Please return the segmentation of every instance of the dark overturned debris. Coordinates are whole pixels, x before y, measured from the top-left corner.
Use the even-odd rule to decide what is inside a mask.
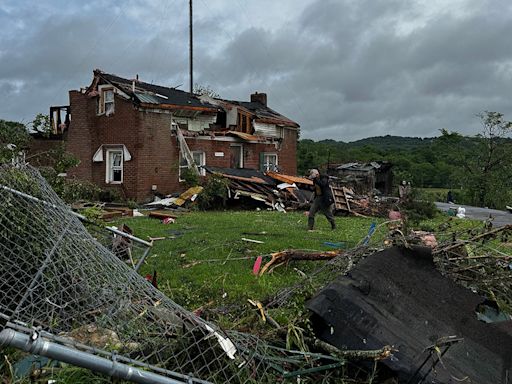
[[[361,350],[379,349],[384,345],[391,345],[396,349],[392,358],[381,362],[401,382],[420,382],[425,379],[441,383],[454,383],[460,380],[477,383],[506,383],[512,367],[512,321],[487,324],[477,319],[477,308],[486,301],[484,297],[478,295],[443,276],[436,268],[429,248],[415,247],[411,249],[392,247],[363,260],[345,276],[341,276],[319,292],[306,305],[313,312],[312,321],[315,333],[322,340],[340,349]]]

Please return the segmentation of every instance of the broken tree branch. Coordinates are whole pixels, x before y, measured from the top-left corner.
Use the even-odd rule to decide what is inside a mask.
[[[271,260],[264,265],[259,274],[260,277],[271,267],[276,264],[281,263],[286,263],[293,260],[329,260],[339,255],[344,252],[342,250],[328,251],[313,252],[309,252],[301,250],[286,250],[281,252],[271,253]]]

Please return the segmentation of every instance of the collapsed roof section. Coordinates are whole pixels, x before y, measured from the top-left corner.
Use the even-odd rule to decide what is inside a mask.
[[[105,84],[110,84],[122,91],[142,107],[169,109],[188,109],[216,113],[217,107],[201,101],[193,94],[173,88],[156,85],[143,82],[136,79],[130,80],[111,74],[105,73],[99,70],[94,70],[94,78],[92,83],[86,91],[90,94],[96,92],[98,85]]]
[[[462,379],[475,383],[506,383],[512,368],[512,321],[488,324],[478,321],[476,312],[477,306],[484,302],[484,298],[454,283],[436,270],[430,250],[422,248],[410,250],[395,247],[375,254],[361,262],[346,276],[342,276],[318,293],[306,306],[313,312],[313,324],[318,337],[340,349],[376,349],[386,345],[393,345],[398,351],[394,353],[394,358],[386,361],[386,365],[398,374],[399,382],[421,382],[407,380],[426,378],[429,374],[436,383],[455,383]],[[459,339],[442,357],[437,358],[451,342]],[[443,361],[432,369],[436,358]]]
[[[119,90],[121,95],[132,100],[141,108],[180,111],[192,111],[198,113],[215,114],[220,111],[227,113],[239,111],[254,123],[263,124],[268,124],[291,128],[299,128],[299,124],[273,110],[266,105],[266,93],[256,93],[251,95],[251,101],[238,101],[215,98],[205,95],[199,95],[169,87],[151,84],[135,79],[127,79],[95,69],[93,83],[87,88],[86,93],[92,96],[98,95],[98,86],[105,84],[110,84]],[[254,133],[254,129],[250,132],[245,132],[249,134]]]

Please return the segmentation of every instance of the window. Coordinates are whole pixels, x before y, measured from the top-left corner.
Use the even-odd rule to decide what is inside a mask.
[[[206,165],[205,158],[205,152],[201,151],[192,151],[191,153],[195,163],[198,167],[200,176],[205,176],[206,174],[204,167]],[[179,169],[179,181],[184,181],[181,177],[183,171],[188,168],[188,164],[186,159],[183,155],[182,157],[182,153],[180,150]]]
[[[123,181],[123,151],[120,149],[108,149],[107,152],[106,175],[106,183],[115,184],[121,184]]]
[[[230,147],[230,168],[243,168],[243,146],[239,144],[232,144]]]
[[[104,114],[108,117],[114,113],[114,88],[109,85],[100,85],[98,88],[100,96],[98,103],[98,114]]]
[[[249,115],[243,112],[238,111],[237,127],[237,131],[243,132],[246,133],[252,133],[251,119]]]
[[[104,106],[105,116],[109,116],[114,113],[114,92],[111,88],[110,90],[105,90],[104,93]]]
[[[277,154],[273,153],[261,153],[260,156],[261,163],[260,166],[261,171],[278,171],[278,158]]]

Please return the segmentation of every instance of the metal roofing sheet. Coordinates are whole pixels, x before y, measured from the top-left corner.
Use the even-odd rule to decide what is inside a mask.
[[[142,102],[145,103],[159,104],[161,103],[160,98],[157,97],[147,93],[135,92],[136,97]]]

